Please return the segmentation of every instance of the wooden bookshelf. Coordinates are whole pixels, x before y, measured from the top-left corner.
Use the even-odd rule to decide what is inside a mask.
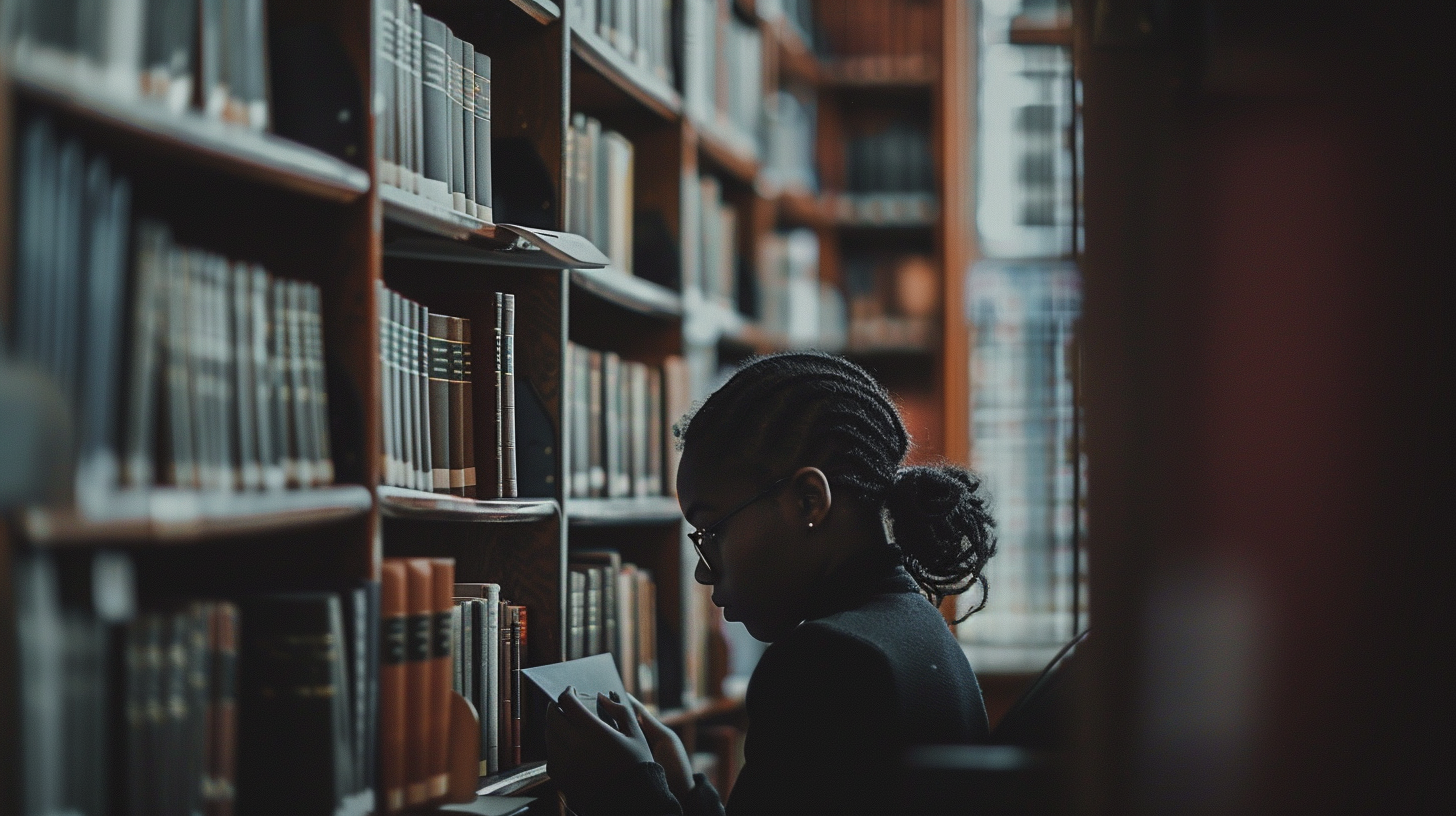
[[[808,88],[820,109],[814,142],[820,190],[776,186],[761,146],[684,115],[684,76],[668,82],[573,21],[574,6],[549,0],[431,0],[423,9],[492,58],[492,135],[521,139],[537,153],[549,179],[553,201],[526,226],[562,231],[570,204],[566,137],[573,113],[585,113],[631,141],[635,154],[632,190],[636,210],[661,219],[677,257],[673,281],[564,263],[500,227],[383,183],[374,165],[363,168],[284,138],[102,94],[49,67],[11,64],[0,82],[1,191],[14,188],[15,122],[40,113],[109,155],[133,178],[150,212],[172,224],[188,243],[263,264],[278,275],[314,283],[321,289],[335,485],[316,489],[217,495],[158,489],[144,505],[89,519],[64,503],[14,512],[0,547],[0,579],[14,550],[33,548],[79,553],[117,547],[136,554],[143,605],[157,601],[155,586],[197,583],[220,591],[262,591],[378,579],[382,557],[454,557],[460,582],[493,582],[530,612],[529,666],[566,657],[567,564],[576,550],[613,548],[656,580],[660,703],[665,719],[689,736],[697,720],[734,717],[742,701],[719,696],[726,665],[706,652],[706,627],[691,578],[695,559],[675,497],[581,498],[568,495],[567,342],[654,366],[679,356],[692,360],[692,398],[705,397],[715,368],[789,347],[737,294],[711,301],[680,284],[698,272],[697,180],[716,177],[736,217],[738,274],[755,277],[764,241],[777,229],[804,226],[820,236],[819,280],[842,286],[847,257],[868,240],[904,244],[948,264],[957,259],[945,209],[889,229],[836,215],[846,188],[845,140],[886,106],[932,128],[942,115],[940,55],[893,60],[859,57],[826,60],[783,20],[758,20],[754,3],[719,8],[762,33],[764,93],[789,84]],[[538,397],[550,434],[546,494],[516,499],[471,499],[383,485],[379,283],[432,309],[488,326],[495,291],[517,296],[517,385]],[[371,9],[363,0],[291,4],[269,2],[271,23],[321,26],[338,38],[367,100],[375,67]],[[520,793],[544,778],[540,744],[530,744],[526,765],[480,781],[483,795]],[[965,367],[944,342],[922,349],[859,349],[852,357],[927,360]],[[913,378],[894,387],[941,398],[935,366],[916,362]],[[479,462],[495,420],[478,403],[473,420]],[[0,253],[0,298],[9,298],[14,279],[10,251]],[[16,218],[6,192],[0,246],[6,246]],[[371,156],[382,129],[372,118],[365,138]],[[0,622],[13,619],[12,599],[0,592]],[[935,200],[954,200],[961,188],[940,186]],[[20,750],[8,735],[0,757]]]

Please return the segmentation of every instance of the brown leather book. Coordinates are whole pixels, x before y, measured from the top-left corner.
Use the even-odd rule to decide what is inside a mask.
[[[468,497],[477,497],[481,493],[478,488],[475,440],[475,418],[473,404],[473,385],[472,332],[471,321],[466,318],[461,318],[461,350],[463,363],[461,375],[462,429],[464,495]]]
[[[435,558],[431,560],[432,571],[431,576],[433,621],[431,634],[429,726],[430,738],[428,753],[431,772],[429,798],[433,800],[445,797],[448,792],[450,713],[450,697],[453,690],[453,626],[455,561],[451,558]]]
[[[406,565],[402,559],[385,559],[382,566],[381,587],[381,633],[379,679],[379,764],[382,801],[379,808],[385,812],[397,812],[405,806],[406,698],[405,672],[407,649]]]
[[[451,350],[449,339],[449,320],[447,316],[431,312],[429,316],[428,337],[429,366],[428,371],[428,400],[433,491],[439,493],[451,493],[451,436],[453,432],[450,413]]]
[[[428,801],[433,768],[430,762],[431,735],[434,730],[431,714],[431,669],[433,606],[432,562],[426,558],[406,558],[406,598],[407,610],[405,680],[406,724],[405,757],[405,805],[412,808]]]
[[[500,607],[500,619],[499,634],[500,642],[498,667],[499,671],[499,707],[493,714],[499,722],[499,762],[500,770],[505,771],[515,766],[512,749],[514,724],[513,709],[512,676],[513,663],[511,611],[514,607],[507,600],[502,600]]]

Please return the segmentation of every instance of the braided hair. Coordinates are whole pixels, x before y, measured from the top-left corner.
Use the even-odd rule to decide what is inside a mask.
[[[977,476],[953,465],[902,467],[911,439],[887,391],[862,368],[840,357],[817,352],[787,352],[752,359],[695,411],[672,428],[679,445],[747,468],[750,475],[767,482],[799,466],[818,466],[838,491],[889,518],[889,544],[923,592],[935,604],[980,584],[982,599],[959,620],[985,607],[987,586],[983,570],[996,551],[992,520]]]

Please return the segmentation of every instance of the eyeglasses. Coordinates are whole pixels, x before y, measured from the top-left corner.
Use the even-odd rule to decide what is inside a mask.
[[[715,544],[720,530],[726,522],[735,515],[758,501],[771,495],[793,477],[784,477],[773,483],[764,490],[740,505],[707,527],[695,530],[688,534],[702,563],[710,573],[715,571],[705,554],[705,547],[710,547]]]

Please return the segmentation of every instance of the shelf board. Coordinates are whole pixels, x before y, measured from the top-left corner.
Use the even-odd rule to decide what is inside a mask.
[[[572,52],[585,64],[629,96],[664,119],[675,121],[682,115],[682,101],[680,95],[665,81],[627,58],[593,32],[572,30]]]
[[[577,526],[602,526],[675,523],[683,520],[677,498],[669,496],[618,498],[567,498],[567,514],[570,524]]]
[[[672,728],[710,717],[726,714],[740,709],[745,701],[740,697],[717,697],[688,707],[660,712],[657,717],[662,723]]]
[[[489,241],[500,240],[494,225],[440,204],[421,195],[386,184],[381,184],[379,190],[385,218],[392,222],[445,237],[460,239],[476,237]]]
[[[930,57],[924,55],[894,56],[885,55],[845,58],[829,62],[822,69],[822,84],[838,88],[892,88],[927,89],[935,83],[937,76],[936,66]]]
[[[542,24],[548,24],[561,18],[561,11],[558,5],[550,0],[511,0],[512,3],[533,19]]]
[[[224,493],[166,488],[117,494],[106,513],[84,514],[75,509],[29,508],[20,512],[21,525],[29,539],[39,544],[57,546],[120,543],[183,543],[214,538],[274,532],[342,520],[366,514],[372,507],[373,498],[369,490],[356,484],[330,487],[276,491]]]
[[[780,220],[793,224],[818,229],[829,226],[834,222],[831,205],[827,200],[800,188],[782,189],[776,197],[777,209]]]
[[[378,486],[376,490],[382,515],[389,518],[436,521],[453,521],[477,523],[512,523],[531,522],[554,517],[559,514],[559,507],[555,499],[473,499],[391,486]]]
[[[513,795],[548,781],[546,761],[538,761],[524,764],[515,768],[480,778],[476,793],[480,796],[496,795],[501,796]]]
[[[658,284],[610,268],[600,269],[572,269],[571,274],[571,284],[625,309],[650,316],[677,318],[683,314],[682,299],[677,293]]]
[[[834,223],[842,227],[858,229],[873,229],[880,228],[895,229],[916,228],[921,229],[935,226],[938,210],[938,204],[933,194],[923,193],[841,194],[826,199],[826,207],[832,215]]]
[[[700,124],[695,124],[694,129],[700,154],[743,184],[752,187],[757,182],[760,165],[751,148],[734,143],[739,140],[727,135],[722,131]]]
[[[8,67],[14,86],[22,93],[109,130],[137,139],[170,158],[188,161],[255,182],[322,199],[345,203],[357,200],[370,190],[371,180],[368,172],[320,151],[274,135],[208,118],[196,112],[174,112],[158,101],[118,98],[98,84],[81,81],[73,62],[42,52],[33,52],[31,58],[12,60]]]
[[[1055,16],[1049,19],[1022,14],[1013,18],[1009,32],[1009,43],[1016,45],[1048,45],[1068,47],[1073,46],[1073,31],[1070,16]]]

